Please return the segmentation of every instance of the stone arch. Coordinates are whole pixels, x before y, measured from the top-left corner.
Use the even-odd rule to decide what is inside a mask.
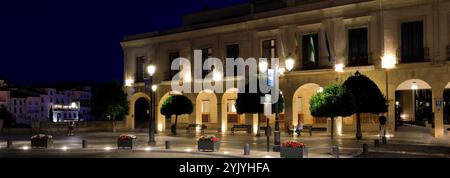
[[[222,121],[221,126],[221,131],[222,133],[226,133],[228,131],[228,127],[229,117],[232,117],[233,120],[235,116],[238,124],[241,118],[242,120],[241,116],[240,116],[235,113],[232,112],[233,108],[230,108],[232,104],[232,100],[236,101],[235,100],[237,99],[238,89],[236,88],[233,88],[229,89],[223,94],[221,102],[221,117]],[[244,118],[245,120],[245,116],[243,116]],[[231,113],[230,111],[231,109]]]
[[[134,93],[130,98],[129,103],[129,114],[126,120],[126,124],[127,128],[134,130],[135,128],[135,107],[136,101],[142,98],[146,99],[150,104],[151,99],[148,95],[142,92],[136,92],[138,93]]]
[[[199,93],[198,94],[196,98],[195,111],[195,124],[201,124],[206,123],[217,124],[218,122],[217,109],[218,105],[217,102],[217,98],[214,92],[210,90],[204,90]]]
[[[181,95],[181,93],[180,92],[170,91],[172,92],[168,92],[161,97],[158,104],[158,108],[156,112],[157,114],[157,129],[159,132],[164,131],[167,127],[166,121],[166,117],[160,113],[163,104],[167,98],[168,98],[173,95]]]
[[[292,123],[293,125],[297,125],[299,121],[299,117],[301,114],[303,118],[302,118],[305,124],[313,124],[314,122],[309,110],[309,103],[311,98],[314,94],[322,89],[323,88],[319,85],[315,83],[308,83],[299,87],[294,93],[292,99]]]

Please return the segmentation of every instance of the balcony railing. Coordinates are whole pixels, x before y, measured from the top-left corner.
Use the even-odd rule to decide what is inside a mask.
[[[399,60],[400,58],[400,62],[403,63],[408,63],[423,62],[427,62],[431,61],[430,56],[430,51],[429,47],[424,47],[423,50],[423,56],[416,56],[412,55],[402,54],[402,52],[401,48],[397,48],[396,55]]]

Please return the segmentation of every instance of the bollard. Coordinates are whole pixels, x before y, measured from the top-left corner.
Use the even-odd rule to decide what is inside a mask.
[[[308,148],[307,147],[303,147],[303,158],[308,158],[308,154],[310,154],[308,152]]]
[[[87,140],[82,140],[82,148],[85,149],[88,147]]]
[[[7,140],[7,146],[8,150],[10,148],[12,148],[13,142],[12,140]]]
[[[332,154],[334,158],[339,158],[339,148],[337,146],[333,146],[332,149]]]
[[[250,155],[250,144],[245,144],[244,149],[244,155]]]
[[[386,137],[382,137],[382,142],[385,146],[387,143],[387,138]]]
[[[366,155],[369,153],[369,145],[366,143],[364,143],[363,146],[363,154]]]
[[[378,139],[374,140],[374,147],[379,147],[380,143]]]
[[[169,141],[165,141],[165,147],[166,149],[170,149],[171,145],[171,142]]]

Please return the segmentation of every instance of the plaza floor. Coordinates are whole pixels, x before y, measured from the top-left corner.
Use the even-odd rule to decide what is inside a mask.
[[[202,135],[183,133],[181,129],[179,134],[174,136],[169,133],[160,133],[156,135],[156,146],[150,148],[147,144],[148,140],[148,134],[144,132],[118,132],[114,133],[110,132],[78,133],[74,136],[67,136],[64,134],[54,134],[54,143],[51,149],[45,150],[35,150],[29,149],[30,144],[29,139],[31,135],[23,134],[0,134],[0,157],[60,157],[75,158],[79,157],[98,158],[280,158],[279,153],[271,151],[267,153],[267,141],[265,136],[256,137],[243,133],[238,133],[234,135],[227,134],[223,135],[212,131],[206,133],[206,135],[215,135],[221,138],[221,148],[219,152],[197,152],[197,139]],[[374,139],[379,138],[375,135],[364,134],[364,139],[359,141],[355,140],[353,134],[349,134],[336,137],[332,143],[330,137],[324,132],[315,132],[312,137],[305,133],[300,137],[290,137],[283,135],[281,141],[294,140],[299,140],[303,142],[307,145],[310,158],[332,158],[330,152],[332,145],[338,145],[341,158],[382,157],[439,157],[450,158],[450,140],[448,134],[442,139],[436,139],[431,136],[426,129],[413,127],[401,127],[394,137],[389,138],[387,146],[382,144],[380,147],[373,147]],[[133,150],[117,150],[116,143],[117,136],[123,133],[129,133],[137,136],[137,147]],[[362,146],[365,142],[370,145],[370,155],[361,155],[362,151]],[[245,144],[250,144],[251,148],[251,154],[244,157],[243,150]],[[6,139],[14,140],[12,149],[6,149]],[[88,144],[88,149],[81,149],[82,140],[87,140]],[[171,141],[171,149],[166,151],[165,147],[165,141]],[[270,137],[270,149],[272,149],[273,143],[273,137]]]

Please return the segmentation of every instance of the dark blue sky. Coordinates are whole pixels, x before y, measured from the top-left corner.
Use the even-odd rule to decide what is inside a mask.
[[[181,15],[199,11],[206,5],[216,8],[249,1],[247,0],[165,0],[161,1],[147,0],[124,0],[118,1],[106,0],[10,0],[0,2],[0,76],[8,79],[17,84],[55,83],[64,82],[75,82],[82,81],[99,82],[108,81],[113,79],[122,80],[123,66],[123,54],[120,44],[121,39],[126,35],[141,33],[180,26],[181,22]]]

